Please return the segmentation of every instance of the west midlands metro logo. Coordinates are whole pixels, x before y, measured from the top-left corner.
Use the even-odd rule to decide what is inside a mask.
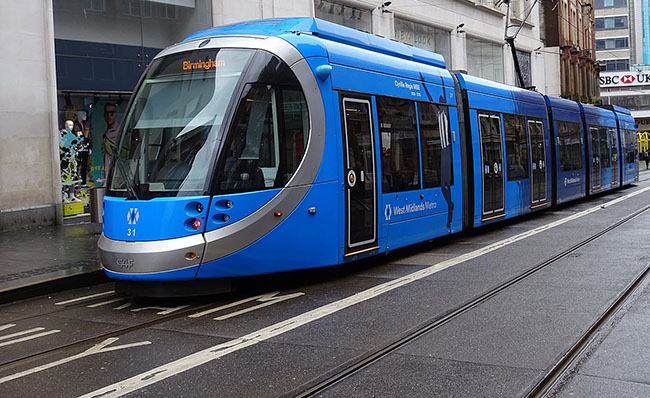
[[[388,221],[390,221],[391,216],[392,212],[391,209],[391,205],[389,204],[387,204],[385,208],[385,213],[384,211],[385,217],[385,219]]]
[[[135,225],[139,219],[139,213],[138,208],[130,208],[128,212],[127,213],[127,221],[129,225]]]

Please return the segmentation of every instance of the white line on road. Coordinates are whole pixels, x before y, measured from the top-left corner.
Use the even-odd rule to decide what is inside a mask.
[[[3,336],[0,336],[0,340],[4,340],[15,337],[31,333],[38,331],[45,330],[45,328],[43,327],[37,327],[35,328],[29,329],[24,331],[18,332],[11,334]]]
[[[353,295],[259,330],[236,339],[197,352],[116,383],[86,394],[81,398],[89,398],[100,397],[105,398],[122,396],[222,357],[228,354],[280,335],[349,307],[371,299],[398,288],[429,276],[458,264],[471,260],[509,245],[605,208],[650,190],[650,186],[608,202],[602,205],[598,205],[568,217],[555,221],[462,255],[442,262],[394,280],[379,285]]]
[[[264,297],[257,300],[264,302],[258,305],[227,314],[222,316],[216,317],[213,319],[219,321],[227,319],[246,313],[272,305],[286,300],[298,297],[305,294],[301,292],[297,293],[274,297]]]
[[[60,332],[60,330],[51,330],[49,331],[48,331],[29,336],[24,337],[17,339],[0,343],[0,347],[6,346],[17,343],[27,341],[33,339]]]
[[[0,325],[0,331],[11,328],[17,325],[15,324],[6,324],[4,325]]]
[[[113,299],[97,303],[89,305],[86,306],[89,308],[94,308],[108,304],[125,300],[127,299],[123,297],[119,297]]]
[[[60,302],[55,303],[55,305],[64,305],[77,302],[105,296],[112,294],[114,294],[114,291],[105,291],[107,292],[103,292],[91,295],[76,298]]]
[[[112,351],[150,344],[152,342],[146,341],[105,348],[119,339],[117,338],[109,338],[81,353],[37,367],[20,372],[15,374],[0,378],[0,384],[26,376],[32,374],[69,362],[91,355],[99,353]]]

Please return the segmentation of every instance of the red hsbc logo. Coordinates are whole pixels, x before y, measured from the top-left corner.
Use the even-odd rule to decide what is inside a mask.
[[[626,76],[622,76],[621,79],[622,82],[627,84],[632,83],[635,81],[635,77],[632,75],[624,75]]]

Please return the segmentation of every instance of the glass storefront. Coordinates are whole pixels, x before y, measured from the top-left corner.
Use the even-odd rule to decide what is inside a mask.
[[[117,130],[131,94],[138,80],[156,54],[164,48],[183,39],[194,32],[212,27],[212,0],[54,0],[53,5],[59,124],[61,134],[60,149],[64,203],[83,203],[87,206],[88,189],[105,184],[105,166],[110,161],[116,140]]]
[[[371,11],[364,9],[358,8],[336,3],[332,1],[324,0],[315,0],[314,3],[315,17],[321,19],[359,30],[368,33],[372,33]]]
[[[395,38],[398,41],[426,50],[442,55],[448,67],[451,65],[451,55],[450,32],[396,17],[394,20]]]
[[[484,41],[477,38],[467,37],[466,41],[467,59],[467,68],[469,74],[497,82],[504,83],[504,61],[502,45],[495,44],[490,42]]]

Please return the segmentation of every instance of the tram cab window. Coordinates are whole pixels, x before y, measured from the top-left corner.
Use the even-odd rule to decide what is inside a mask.
[[[562,171],[580,170],[583,166],[582,161],[582,144],[580,134],[580,129],[578,123],[566,122],[557,122],[560,157],[560,167]]]
[[[245,78],[250,83],[245,85],[237,105],[234,117],[219,158],[216,192],[221,193],[245,192],[285,187],[299,166],[307,147],[310,129],[308,108],[303,92],[294,74],[286,64],[276,57],[264,52],[258,52],[251,62]]]
[[[423,184],[424,188],[440,187],[442,185],[453,185],[453,166],[451,140],[449,126],[448,107],[436,104],[418,102],[418,113],[420,129],[421,152],[422,158]]]
[[[420,170],[415,107],[414,102],[405,99],[382,97],[378,97],[379,126],[381,145],[382,191],[384,193],[413,190],[420,188]]]
[[[529,178],[528,165],[528,149],[525,122],[522,116],[504,114],[507,166],[507,180],[510,181],[520,180]]]
[[[223,166],[219,179],[219,192],[242,192],[284,187],[297,168],[304,154],[309,125],[306,102],[300,89],[277,89],[270,85],[250,84],[244,88],[244,95],[239,104],[223,154]]]

